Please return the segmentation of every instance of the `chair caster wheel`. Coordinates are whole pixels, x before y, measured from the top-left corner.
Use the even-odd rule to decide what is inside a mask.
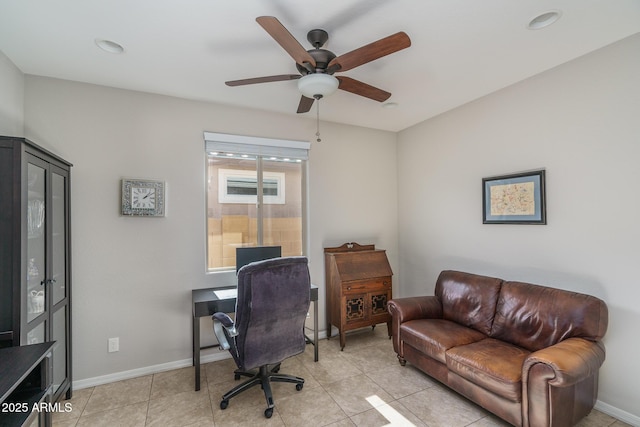
[[[222,400],[220,403],[220,409],[224,410],[225,409],[228,407],[229,401],[230,400]]]
[[[303,384],[296,384],[296,389],[297,391],[301,391],[303,388]]]
[[[264,412],[264,416],[267,418],[271,418],[273,414],[273,408],[267,408]]]

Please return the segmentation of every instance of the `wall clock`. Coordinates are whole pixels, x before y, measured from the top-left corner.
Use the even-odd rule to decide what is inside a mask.
[[[165,215],[165,181],[134,179],[123,179],[121,197],[122,201],[121,206],[121,213],[125,216],[142,216],[161,217]]]

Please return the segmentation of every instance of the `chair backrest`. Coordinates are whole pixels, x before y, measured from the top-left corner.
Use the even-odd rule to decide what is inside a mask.
[[[282,257],[251,263],[241,268],[238,273],[238,288],[235,323],[238,331],[236,339],[237,355],[236,361],[241,369],[248,370],[267,364],[276,364],[289,357],[303,352],[305,347],[304,324],[309,309],[310,293],[310,280],[307,257]]]

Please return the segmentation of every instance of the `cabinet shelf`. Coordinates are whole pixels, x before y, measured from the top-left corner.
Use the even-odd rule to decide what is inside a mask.
[[[45,195],[41,192],[33,190],[28,190],[28,199],[31,200],[39,200],[43,201],[45,199]]]

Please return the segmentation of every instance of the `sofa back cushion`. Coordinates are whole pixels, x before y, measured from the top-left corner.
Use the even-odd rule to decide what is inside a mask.
[[[600,340],[605,334],[608,324],[608,312],[606,304],[596,297],[564,290],[518,282],[504,282],[501,289],[491,336],[511,343],[532,351],[536,351],[572,337],[581,337],[593,341]]]
[[[462,272],[446,270],[441,272],[436,283],[435,294],[440,300],[442,304],[443,318],[474,329],[488,335],[491,331],[499,293],[503,281],[499,279]]]

